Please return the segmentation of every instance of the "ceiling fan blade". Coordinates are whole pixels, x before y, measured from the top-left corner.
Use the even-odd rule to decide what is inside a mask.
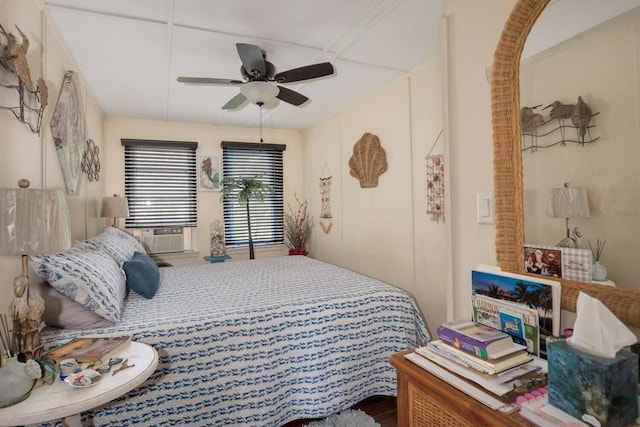
[[[222,108],[224,110],[232,110],[238,108],[244,104],[248,101],[246,97],[246,96],[241,93],[239,93],[235,96],[225,104]]]
[[[266,67],[264,58],[260,47],[251,44],[237,43],[236,45],[239,56],[246,71],[251,75],[255,77],[264,76],[266,72]],[[257,72],[259,76],[255,76]]]
[[[281,100],[296,106],[299,106],[306,102],[309,98],[297,92],[282,86],[278,86],[279,92],[276,97]]]
[[[322,77],[330,75],[334,73],[334,69],[331,63],[327,62],[320,63],[292,69],[278,73],[274,76],[274,80],[279,83],[289,83]]]
[[[212,78],[190,77],[178,77],[176,81],[187,84],[192,84],[215,85],[233,85],[242,84],[243,82],[239,80],[229,79]]]

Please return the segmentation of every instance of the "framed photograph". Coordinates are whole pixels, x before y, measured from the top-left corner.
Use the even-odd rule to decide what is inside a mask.
[[[524,265],[526,273],[538,274],[543,276],[547,276],[555,278],[562,278],[564,277],[562,269],[563,254],[562,249],[564,248],[549,246],[542,246],[524,245]]]
[[[199,158],[199,191],[221,191],[221,181],[220,183],[221,173],[220,156],[210,155],[201,155]]]
[[[566,279],[587,282],[592,282],[592,250],[586,249],[562,248],[562,277]]]
[[[524,245],[524,263],[525,271],[530,273],[579,281],[588,282],[592,282],[592,254],[590,250],[561,247],[547,246]],[[560,267],[560,274],[556,276],[558,264]]]

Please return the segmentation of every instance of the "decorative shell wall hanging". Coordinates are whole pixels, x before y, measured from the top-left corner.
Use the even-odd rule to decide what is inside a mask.
[[[319,223],[324,233],[327,234],[329,233],[333,224],[332,221],[332,217],[330,200],[331,188],[331,184],[332,176],[322,177],[320,179],[320,186],[319,184],[321,199],[321,210],[320,219]]]
[[[441,153],[437,155],[429,155],[426,157],[427,161],[427,213],[432,221],[439,223],[440,220],[444,221],[444,201],[444,157]]]
[[[387,167],[386,156],[386,151],[382,148],[378,137],[370,133],[365,133],[359,141],[353,146],[353,153],[349,161],[350,171],[350,175],[358,179],[360,183],[361,188],[370,188],[377,187],[379,176],[386,171]]]

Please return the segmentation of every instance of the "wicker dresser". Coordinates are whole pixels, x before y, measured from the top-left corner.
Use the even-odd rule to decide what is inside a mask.
[[[407,352],[392,355],[390,361],[397,371],[397,401],[398,427],[451,427],[455,426],[468,427],[489,426],[493,427],[534,426],[515,412],[509,415],[493,410],[472,398],[403,357]]]

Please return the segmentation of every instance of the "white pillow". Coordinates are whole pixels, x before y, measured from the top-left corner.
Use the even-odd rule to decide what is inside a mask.
[[[135,252],[139,252],[146,253],[146,252],[142,245],[131,235],[123,231],[113,227],[108,227],[99,235],[87,241],[90,243],[96,244],[101,247],[122,267],[124,262],[132,259]]]
[[[86,329],[103,328],[113,326],[114,322],[110,321],[95,313],[76,301],[57,291],[46,282],[38,278],[29,285],[31,294],[35,294],[41,296],[45,302],[45,308],[42,319],[47,325],[67,329]]]
[[[124,299],[126,292],[126,283],[124,273],[114,259],[100,248],[84,242],[77,242],[69,249],[58,253],[42,254],[30,256],[31,266],[37,274],[59,292],[74,300],[108,320],[115,322],[119,321]]]

